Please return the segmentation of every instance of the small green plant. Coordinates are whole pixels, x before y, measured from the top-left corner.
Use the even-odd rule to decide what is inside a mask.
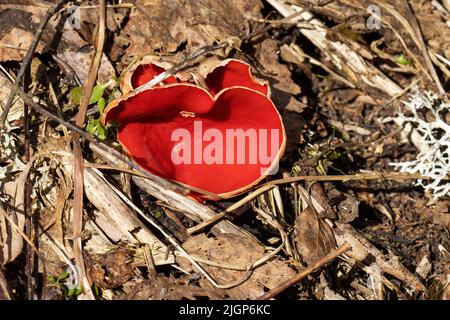
[[[82,289],[80,287],[76,287],[68,286],[67,283],[66,283],[70,275],[67,271],[63,271],[58,277],[53,276],[49,276],[49,281],[55,285],[59,287],[65,300],[72,300],[76,299],[76,297],[82,293]]]
[[[324,175],[326,175],[329,169],[330,168],[331,168],[342,173],[344,173],[339,169],[335,167],[334,166],[334,162],[342,157],[342,153],[335,150],[332,150],[325,153],[322,158],[318,160],[316,168],[319,174]]]
[[[406,58],[403,54],[402,54],[398,56],[395,60],[396,63],[402,65],[411,65],[412,63],[411,61]]]
[[[100,118],[103,112],[106,105],[106,100],[103,96],[105,92],[105,90],[112,82],[115,83],[115,80],[112,80],[104,84],[98,84],[93,88],[89,102],[89,105],[96,104],[100,114],[98,118],[90,119],[86,127],[86,131],[96,136],[101,140],[105,140],[108,135],[108,129],[101,124]],[[71,91],[71,99],[74,104],[80,105],[83,94],[83,87],[74,87]]]
[[[96,136],[101,140],[103,140],[107,138],[108,132],[107,128],[104,127],[101,123],[100,119],[93,119],[89,121],[86,127],[86,131]]]

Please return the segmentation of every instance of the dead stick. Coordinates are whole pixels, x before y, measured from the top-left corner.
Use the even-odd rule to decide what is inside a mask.
[[[81,236],[83,224],[83,208],[84,178],[83,173],[84,169],[83,164],[83,157],[78,134],[74,133],[73,137],[74,171],[74,194],[73,217],[72,225],[73,227],[73,249],[75,261],[80,273],[80,277],[83,284],[83,289],[90,299],[96,299],[90,287],[90,284],[87,278],[82,250],[82,245]],[[77,126],[82,127],[85,121],[86,113],[89,103],[91,94],[94,87],[103,53],[104,42],[105,38],[106,12],[106,5],[105,0],[99,0],[99,17],[97,38],[94,55],[91,63],[84,91],[76,119]]]
[[[294,285],[310,274],[315,271],[319,268],[330,262],[340,255],[350,250],[352,245],[345,243],[344,244],[320,259],[311,266],[308,267],[292,278],[292,279],[285,282],[256,299],[257,300],[267,300],[272,298],[280,293],[286,289]]]
[[[260,188],[249,194],[240,200],[216,215],[211,219],[201,223],[193,227],[187,229],[187,234],[192,235],[219,221],[223,219],[227,214],[232,212],[253,199],[274,187],[270,185],[267,185]]]
[[[154,78],[148,82],[135,89],[136,92],[141,92],[150,88],[165,80],[171,76],[182,70],[187,66],[190,61],[194,60],[198,57],[219,49],[223,49],[229,45],[225,42],[216,45],[206,46],[200,48],[195,51],[184,59],[184,61],[170,68],[164,72]]]
[[[365,173],[349,175],[341,175],[319,176],[315,175],[311,176],[300,176],[292,177],[270,181],[260,186],[256,190],[234,204],[222,211],[212,218],[197,225],[187,229],[188,234],[191,235],[197,233],[214,224],[220,221],[230,213],[249,201],[271,189],[276,185],[285,184],[302,181],[316,182],[321,181],[341,181],[366,180],[380,180],[384,179],[397,180],[408,180],[412,179],[417,180],[428,180],[433,178],[414,173],[390,172],[386,173],[374,172],[368,172],[370,173]]]
[[[0,127],[3,127],[5,122],[7,118],[8,113],[12,105],[14,99],[16,95],[21,82],[30,63],[34,52],[36,49],[46,25],[50,19],[59,9],[65,2],[68,2],[68,0],[61,0],[47,11],[41,22],[37,28],[33,41],[30,46],[24,59],[21,67],[17,75],[12,89],[9,95],[2,114],[0,118]]]
[[[299,176],[280,179],[275,180],[268,182],[263,185],[275,185],[284,184],[301,181],[341,181],[370,180],[380,180],[384,179],[389,180],[408,180],[412,179],[423,180],[428,180],[433,178],[425,176],[418,173],[389,172],[388,173],[374,172],[369,172],[367,173],[345,175],[318,176]]]

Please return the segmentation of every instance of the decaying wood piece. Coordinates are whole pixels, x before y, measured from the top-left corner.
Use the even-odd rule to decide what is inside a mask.
[[[364,265],[375,265],[381,269],[381,272],[389,274],[406,283],[412,291],[421,290],[422,292],[425,288],[418,278],[406,269],[406,268],[395,255],[391,254],[384,255],[372,244],[354,228],[350,225],[336,222],[334,222],[333,234],[337,245],[340,246],[347,244],[351,245],[352,250],[347,253],[348,256],[360,263]],[[316,199],[311,196],[311,201],[314,205],[314,209],[317,210],[318,215],[322,215],[325,210],[327,200],[323,198]],[[313,246],[307,242],[306,242],[309,247],[316,248]],[[315,228],[311,227],[309,228],[313,230]]]
[[[416,291],[416,290],[423,291],[425,288],[418,278],[405,268],[396,256],[390,254],[386,255],[383,254],[374,246],[351,226],[347,224],[336,223],[337,228],[334,229],[336,241],[340,245],[347,243],[351,244],[352,250],[347,253],[348,256],[359,262],[366,263],[375,262],[380,268],[382,272],[393,276],[407,284],[411,290]]]
[[[91,221],[109,239],[113,242],[122,242],[134,245],[148,245],[152,251],[155,265],[171,264],[175,262],[173,254],[167,254],[167,246],[158,239],[149,228],[138,219],[137,215],[114,191],[106,182],[101,174],[94,171],[95,169],[84,167],[84,185],[86,197],[99,210],[94,212]],[[68,153],[63,153],[61,160],[67,172],[71,172],[72,168],[72,159]],[[102,244],[106,247],[112,243],[108,242]],[[98,241],[106,242],[100,236]]]
[[[133,244],[147,244],[151,250],[155,265],[170,264],[174,262],[174,258],[172,254],[166,255],[167,251],[167,247],[139,220],[137,216],[104,181],[102,177],[91,168],[85,168],[84,173],[84,182],[86,195],[89,200],[100,212],[98,217],[95,221],[102,231],[106,233],[109,238],[115,241],[124,241]]]
[[[279,0],[267,0],[282,16],[287,17],[299,12],[299,14],[291,20],[302,22],[298,27],[300,32],[327,56],[337,69],[346,74],[351,81],[359,86],[363,84],[369,87],[378,89],[386,93],[391,96],[398,94],[402,91],[402,88],[390,79],[374,66],[363,59],[359,53],[355,51],[346,44],[339,41],[333,41],[327,38],[327,34],[328,28],[310,12],[299,6],[285,4]]]

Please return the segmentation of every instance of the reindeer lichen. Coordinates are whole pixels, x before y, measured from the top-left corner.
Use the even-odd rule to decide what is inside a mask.
[[[404,101],[405,108],[406,113],[399,113],[397,117],[397,123],[401,125],[410,124],[413,126],[420,137],[420,144],[415,146],[419,149],[415,160],[390,164],[400,171],[410,173],[418,173],[431,179],[429,180],[418,180],[416,184],[421,186],[427,191],[431,191],[435,199],[448,195],[450,191],[450,183],[444,183],[444,180],[450,171],[450,126],[446,117],[450,110],[450,104],[440,101],[438,96],[428,92],[421,92],[417,90],[410,96],[408,101]]]

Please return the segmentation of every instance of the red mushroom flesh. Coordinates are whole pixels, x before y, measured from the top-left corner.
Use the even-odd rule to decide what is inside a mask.
[[[277,109],[267,95],[269,91],[268,86],[260,84],[252,78],[248,65],[240,62],[233,61],[216,68],[208,75],[206,82],[209,86],[209,91],[192,84],[182,83],[169,84],[136,93],[132,92],[117,100],[110,103],[103,116],[104,123],[113,120],[119,124],[118,139],[132,158],[144,168],[162,177],[217,194],[225,198],[241,193],[260,181],[276,166],[284,150],[286,137],[282,121]],[[149,73],[142,72],[137,75],[133,84],[137,86],[154,77],[156,68],[145,68]]]

